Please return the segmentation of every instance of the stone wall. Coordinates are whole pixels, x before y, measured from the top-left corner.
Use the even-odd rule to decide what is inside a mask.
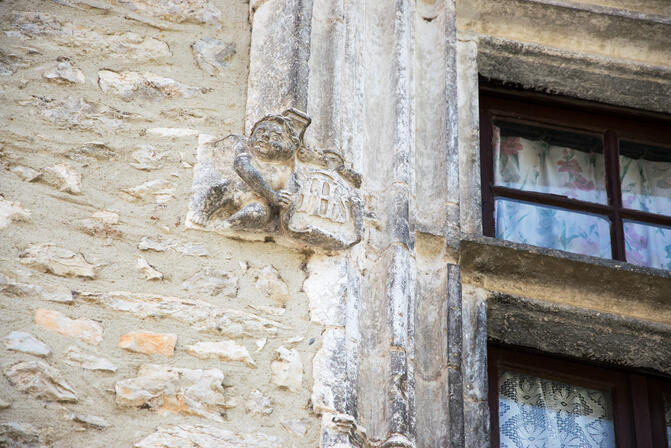
[[[312,357],[321,344],[320,325],[311,324],[303,288],[305,256],[270,243],[242,243],[184,228],[199,133],[220,136],[244,131],[250,38],[247,3],[239,0],[153,1],[8,1],[0,3],[0,165],[0,338],[0,446],[53,447],[178,446],[196,439],[200,446],[317,446],[319,421],[310,410]]]

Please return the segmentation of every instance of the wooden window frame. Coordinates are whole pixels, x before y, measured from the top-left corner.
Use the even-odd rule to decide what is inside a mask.
[[[542,205],[595,214],[609,219],[611,231],[611,253],[614,260],[626,261],[623,220],[633,220],[643,223],[671,227],[671,216],[660,215],[623,207],[621,194],[618,142],[622,139],[637,142],[643,142],[655,145],[671,146],[671,117],[637,111],[630,111],[548,96],[502,91],[495,89],[480,90],[480,118],[482,205],[483,234],[495,238],[494,202],[496,197],[520,200]],[[602,135],[606,177],[605,182],[608,199],[608,204],[593,203],[570,198],[560,195],[521,190],[494,185],[493,140],[493,123],[495,118],[518,120],[535,124]]]
[[[667,443],[664,416],[663,392],[671,394],[671,382],[656,377],[622,369],[598,366],[513,348],[489,344],[488,349],[488,370],[489,384],[488,397],[490,410],[491,448],[499,448],[500,442],[498,411],[499,386],[498,382],[501,369],[508,369],[544,378],[597,389],[611,391],[616,447],[657,448],[667,448]]]

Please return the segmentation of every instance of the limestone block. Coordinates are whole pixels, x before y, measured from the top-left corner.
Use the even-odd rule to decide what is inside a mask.
[[[187,98],[194,96],[199,92],[198,88],[186,85],[169,78],[163,77],[150,72],[138,72],[130,71],[116,72],[109,70],[102,70],[98,72],[98,84],[102,91],[113,93],[128,101],[134,100],[140,98],[156,101],[168,98],[182,97]]]
[[[44,169],[44,173],[43,180],[51,185],[56,186],[59,190],[73,194],[81,194],[82,180],[81,174],[68,164],[66,163],[60,163]]]
[[[50,42],[67,47],[83,47],[104,55],[108,58],[127,59],[139,61],[151,61],[169,58],[172,54],[167,44],[159,39],[140,35],[133,32],[111,33],[101,33],[88,28],[61,21],[55,16],[40,12],[15,12],[12,17],[11,26],[18,32],[10,35],[13,37],[26,38],[41,36],[49,38]]]
[[[89,319],[71,319],[57,311],[44,309],[37,309],[35,312],[35,324],[50,331],[63,335],[77,338],[89,344],[97,345],[103,340],[103,327],[98,323]]]
[[[137,377],[116,382],[115,388],[117,405],[121,407],[147,407],[161,414],[173,413],[205,417],[220,422],[224,421],[220,413],[234,404],[224,396],[224,389],[222,385],[224,378],[223,372],[218,369],[191,369],[149,364],[140,366]]]
[[[75,402],[78,400],[74,391],[62,378],[58,370],[41,361],[23,361],[12,365],[4,370],[5,375],[12,385],[22,392],[26,393],[35,398],[51,401],[68,402]]]
[[[87,162],[93,159],[102,161],[119,159],[119,154],[103,142],[95,141],[88,142],[77,148],[69,151],[65,154],[68,158],[73,160]]]
[[[0,423],[0,446],[8,448],[42,448],[43,446],[40,442],[38,429],[32,425],[27,423],[8,422],[4,423]]]
[[[184,128],[175,128],[157,127],[152,128],[148,128],[146,132],[150,135],[162,137],[178,138],[185,137],[196,137],[200,132],[194,129]]]
[[[31,245],[25,250],[19,254],[19,262],[23,264],[42,271],[65,277],[76,276],[90,278],[95,278],[96,274],[96,270],[98,266],[87,262],[82,255],[52,244],[48,243],[44,244],[35,244]]]
[[[182,245],[175,248],[178,252],[184,255],[201,257],[205,257],[209,256],[209,252],[204,244],[198,243],[186,243]]]
[[[91,427],[98,429],[103,429],[109,427],[110,425],[107,420],[102,417],[97,416],[93,415],[77,414],[73,412],[70,412],[67,417],[67,418],[71,420],[85,425]]]
[[[175,241],[167,240],[154,240],[150,238],[145,236],[143,237],[138,245],[138,249],[145,251],[150,250],[158,252],[163,252],[168,249],[176,245]]]
[[[281,388],[285,388],[295,392],[299,391],[302,387],[303,365],[299,352],[295,349],[290,349],[280,346],[275,353],[275,360],[271,362],[271,382]]]
[[[294,419],[290,420],[285,420],[281,421],[282,427],[298,436],[303,436],[307,433],[308,425],[306,421],[302,419]]]
[[[0,398],[0,409],[5,409],[10,407],[11,405],[11,403]]]
[[[139,145],[139,148],[131,154],[132,162],[131,160],[130,165],[140,170],[144,170],[148,171],[158,169],[162,167],[161,161],[165,158],[166,154],[167,153],[158,151],[157,149],[150,145]]]
[[[135,444],[135,448],[172,448],[176,447],[185,448],[276,448],[284,445],[280,439],[260,433],[239,433],[212,426],[192,425],[173,425],[171,426],[159,427],[156,431]]]
[[[201,359],[218,359],[223,361],[236,362],[240,362],[250,367],[257,367],[254,361],[251,357],[246,347],[238,344],[231,340],[222,340],[217,342],[203,341],[192,344],[185,347],[187,352],[191,355]]]
[[[207,266],[182,283],[182,288],[187,291],[194,293],[204,294],[208,294],[212,296],[222,295],[228,297],[236,297],[238,290],[238,277],[233,273]]]
[[[135,202],[139,200],[147,202],[153,201],[158,204],[164,204],[172,199],[174,199],[176,190],[172,182],[166,179],[155,179],[143,183],[135,187],[120,190],[121,196],[124,199],[130,202]]]
[[[97,237],[111,238],[120,239],[122,236],[122,232],[114,227],[119,221],[119,216],[117,213],[106,211],[95,212],[90,218],[79,220],[76,223],[77,228],[86,234]]]
[[[345,326],[345,313],[347,293],[350,287],[347,262],[341,258],[322,256],[313,256],[308,263],[308,276],[302,286],[309,300],[310,314],[310,321],[326,325]]]
[[[4,337],[5,346],[10,350],[18,351],[38,356],[46,357],[52,352],[49,346],[28,333],[17,331],[13,331]]]
[[[0,229],[6,228],[11,222],[25,221],[29,220],[31,215],[30,211],[22,208],[20,203],[6,200],[0,196]]]
[[[53,122],[66,128],[70,128],[75,127],[81,130],[86,130],[96,132],[103,134],[107,131],[112,130],[116,130],[123,127],[126,120],[134,118],[132,114],[126,113],[100,103],[89,100],[83,97],[78,97],[70,96],[63,100],[44,97],[34,97],[30,101],[37,109],[40,115]]]
[[[110,372],[116,372],[117,368],[112,362],[104,358],[88,354],[82,351],[81,347],[75,346],[70,346],[65,352],[65,357],[63,358],[63,362],[68,365],[82,368],[88,370]]]
[[[177,338],[177,334],[158,333],[143,331],[136,331],[122,335],[117,347],[134,352],[148,354],[160,354],[166,356],[173,356]]]
[[[40,286],[28,284],[12,280],[0,274],[0,293],[20,297],[24,297],[37,296],[45,300],[64,303],[71,303],[73,300],[70,292],[51,292],[46,290]]]
[[[254,390],[249,394],[249,399],[245,402],[245,406],[246,412],[252,415],[269,415],[273,412],[272,403],[270,399],[264,395],[258,390]]]
[[[136,263],[136,270],[142,274],[143,274],[146,280],[163,280],[164,278],[163,274],[153,267],[147,261],[144,257],[138,257]]]
[[[290,297],[289,294],[288,287],[280,275],[276,268],[270,265],[267,265],[259,270],[255,270],[254,273],[256,280],[255,287],[268,298],[272,299],[281,305],[285,305],[288,301]]]
[[[69,60],[66,59],[59,62],[57,66],[43,73],[43,77],[48,80],[58,83],[73,84],[81,84],[85,83],[85,76],[81,70],[73,66]]]
[[[292,328],[272,320],[263,318],[254,314],[232,309],[220,307],[201,300],[187,299],[157,295],[122,292],[98,293],[78,292],[74,294],[76,299],[98,304],[114,310],[128,312],[141,319],[149,317],[155,319],[170,318],[186,323],[196,330],[218,333],[232,338],[269,336],[277,334],[278,329],[290,330]]]
[[[230,60],[236,52],[235,45],[215,38],[202,38],[192,44],[192,49],[199,67],[212,76],[216,75],[225,68]]]
[[[35,180],[43,174],[41,172],[29,167],[19,165],[15,165],[10,168],[11,172],[15,174],[23,180],[29,182]]]
[[[191,0],[187,1],[173,0],[122,0],[121,3],[134,11],[147,16],[159,18],[168,21],[178,23],[195,23],[215,25],[221,27],[222,12],[213,4],[212,0]]]

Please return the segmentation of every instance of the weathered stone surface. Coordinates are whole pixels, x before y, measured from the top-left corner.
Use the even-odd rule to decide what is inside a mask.
[[[148,237],[143,237],[138,244],[138,249],[145,251],[150,250],[158,252],[163,252],[170,248],[174,247],[177,243],[173,241],[169,240],[155,240]]]
[[[246,412],[252,415],[268,415],[272,414],[273,410],[272,404],[271,400],[258,390],[253,390],[250,394],[248,399],[245,403]]]
[[[238,277],[233,273],[207,266],[182,283],[183,289],[193,293],[208,294],[212,296],[222,295],[229,297],[236,297],[238,290]]]
[[[260,433],[237,433],[217,427],[197,425],[174,425],[166,427],[159,427],[157,431],[135,444],[135,448],[173,448],[177,447],[184,448],[276,448],[283,445],[280,439]]]
[[[97,141],[91,141],[93,142],[88,142],[79,147],[69,151],[65,154],[69,159],[86,162],[92,160],[98,160],[102,161],[107,160],[115,160],[119,159],[119,154],[103,142]]]
[[[282,305],[286,304],[290,298],[287,284],[282,278],[276,268],[270,265],[266,265],[266,266],[253,272],[256,279],[255,287],[267,297]]]
[[[76,225],[78,229],[87,234],[92,236],[119,239],[122,237],[122,232],[113,226],[117,225],[119,221],[119,216],[117,213],[106,211],[100,211],[94,213],[91,218],[82,219],[77,221]]]
[[[160,354],[166,356],[173,356],[175,347],[177,340],[177,335],[173,334],[159,333],[144,331],[135,331],[123,335],[118,343],[118,347],[134,352],[148,354]]]
[[[163,204],[175,198],[176,191],[173,182],[165,179],[155,179],[143,183],[135,187],[120,190],[122,198],[130,202],[136,202],[138,199],[146,202],[154,201],[158,204]]]
[[[85,76],[81,70],[73,66],[69,60],[66,59],[59,62],[57,66],[47,71],[43,75],[43,77],[51,81],[58,83],[64,83],[81,84],[85,83]]]
[[[275,353],[275,360],[271,362],[271,382],[281,388],[285,388],[295,392],[300,390],[302,386],[303,370],[303,364],[299,352],[295,349],[290,349],[280,346]]]
[[[11,172],[15,174],[23,180],[28,182],[32,182],[38,178],[43,174],[41,172],[29,167],[20,165],[15,165],[10,168]]]
[[[174,128],[158,127],[155,127],[147,129],[147,134],[150,135],[162,137],[170,137],[174,138],[187,137],[194,137],[198,135],[199,131],[194,129],[184,128]]]
[[[123,0],[121,3],[133,10],[144,15],[172,22],[181,23],[185,22],[190,23],[199,23],[220,26],[222,17],[221,11],[209,0],[190,0],[186,2],[178,0]]]
[[[275,316],[281,316],[285,314],[287,308],[280,307],[260,305],[250,304],[248,306],[253,309],[261,312],[268,315]]]
[[[56,310],[37,309],[35,312],[35,324],[38,326],[65,336],[75,337],[87,343],[94,345],[98,345],[103,339],[103,327],[98,323],[89,319],[71,319]]]
[[[68,365],[82,368],[88,370],[111,372],[116,372],[117,368],[112,362],[104,358],[88,354],[82,351],[82,349],[77,346],[70,346],[65,352],[65,357],[63,358],[63,362]]]
[[[308,427],[307,422],[301,419],[294,419],[290,420],[285,420],[281,421],[282,427],[298,436],[304,436],[307,432]]]
[[[95,278],[97,265],[94,265],[86,261],[82,255],[52,244],[47,243],[45,244],[35,244],[31,245],[25,250],[19,254],[19,262],[23,264],[42,271],[65,277],[74,276],[90,278]]]
[[[159,39],[143,36],[133,32],[103,34],[68,22],[64,22],[55,16],[41,12],[15,12],[12,18],[11,25],[18,33],[12,35],[20,38],[45,37],[60,45],[91,48],[108,57],[114,58],[149,61],[162,59],[173,56],[167,44]]]
[[[223,361],[240,362],[250,367],[257,367],[254,361],[251,357],[246,347],[238,344],[231,340],[223,340],[216,342],[204,341],[185,346],[186,352],[201,359],[218,359]]]
[[[120,381],[115,384],[117,406],[126,407],[147,407],[159,413],[175,413],[205,417],[220,422],[224,421],[220,413],[234,404],[224,396],[224,389],[222,385],[224,378],[223,372],[218,369],[190,369],[148,364],[140,366],[137,377]]]
[[[11,403],[0,398],[0,409],[6,409],[10,407],[11,405]]]
[[[85,425],[91,427],[98,429],[103,429],[109,427],[110,425],[107,420],[102,417],[93,415],[79,414],[71,412],[67,417],[71,420]]]
[[[163,280],[164,278],[163,274],[153,267],[147,261],[144,257],[138,257],[136,263],[136,270],[142,274],[146,280]]]
[[[235,45],[215,38],[202,38],[192,44],[192,49],[197,62],[201,69],[202,69],[212,76],[216,75],[226,67],[230,59],[235,55],[236,51]]]
[[[4,448],[42,448],[39,438],[39,431],[35,426],[25,423],[7,422],[5,423],[0,423],[0,445]]]
[[[162,159],[166,157],[166,153],[159,151],[151,145],[139,145],[139,148],[131,154],[133,161],[130,162],[130,165],[138,169],[148,171],[158,169],[162,167]]]
[[[187,242],[180,246],[175,247],[175,250],[184,255],[201,257],[205,257],[209,256],[209,252],[204,244],[198,243],[193,243]]]
[[[19,390],[32,396],[32,397],[49,401],[70,402],[77,402],[77,397],[74,391],[62,378],[58,370],[41,361],[23,361],[12,365],[3,371],[8,380]]]
[[[76,298],[105,306],[111,309],[133,313],[138,318],[172,318],[188,324],[196,330],[214,332],[233,338],[237,338],[245,336],[254,337],[272,335],[276,334],[279,329],[291,329],[281,323],[238,310],[219,307],[204,301],[156,295],[124,292],[96,293],[83,292],[75,294]]]
[[[60,163],[44,169],[44,174],[42,178],[44,181],[56,187],[61,191],[67,192],[73,194],[81,194],[82,180],[81,174],[68,164],[66,163]]]
[[[71,303],[73,300],[70,292],[49,292],[40,286],[19,282],[8,278],[1,274],[0,275],[0,292],[8,295],[20,297],[38,296],[45,300],[64,303]]]
[[[20,203],[6,200],[0,196],[0,229],[6,228],[11,222],[25,221],[29,220],[31,215],[29,210],[22,208]]]
[[[49,346],[28,333],[17,331],[13,331],[5,337],[4,340],[5,345],[8,349],[22,352],[38,356],[46,357],[52,352]]]
[[[134,99],[141,98],[156,101],[168,98],[183,97],[188,98],[193,96],[199,92],[198,88],[186,85],[178,82],[170,78],[163,77],[150,72],[136,72],[130,71],[116,72],[109,70],[102,70],[98,72],[98,83],[103,92],[110,92],[120,96],[125,100],[129,101]]]
[[[53,122],[66,128],[70,128],[75,127],[82,130],[88,130],[104,134],[109,130],[119,129],[124,126],[125,121],[133,117],[132,115],[82,97],[78,97],[70,96],[63,100],[44,97],[35,97],[29,102],[37,108],[40,115]]]
[[[309,275],[303,283],[303,288],[309,300],[310,314],[310,321],[326,325],[345,326],[345,302],[350,284],[348,277],[347,261],[335,257],[315,256],[308,261],[308,269]]]

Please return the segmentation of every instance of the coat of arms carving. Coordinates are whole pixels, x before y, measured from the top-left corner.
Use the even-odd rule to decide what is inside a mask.
[[[351,247],[361,241],[362,223],[362,205],[358,190],[361,184],[361,176],[335,151],[312,148],[303,143],[303,135],[311,120],[305,113],[290,108],[281,114],[265,116],[254,125],[248,138],[238,135],[231,135],[219,140],[201,135],[194,173],[192,196],[186,222],[187,227],[213,231],[231,237],[250,240],[265,240],[269,237],[287,245],[335,250]]]

